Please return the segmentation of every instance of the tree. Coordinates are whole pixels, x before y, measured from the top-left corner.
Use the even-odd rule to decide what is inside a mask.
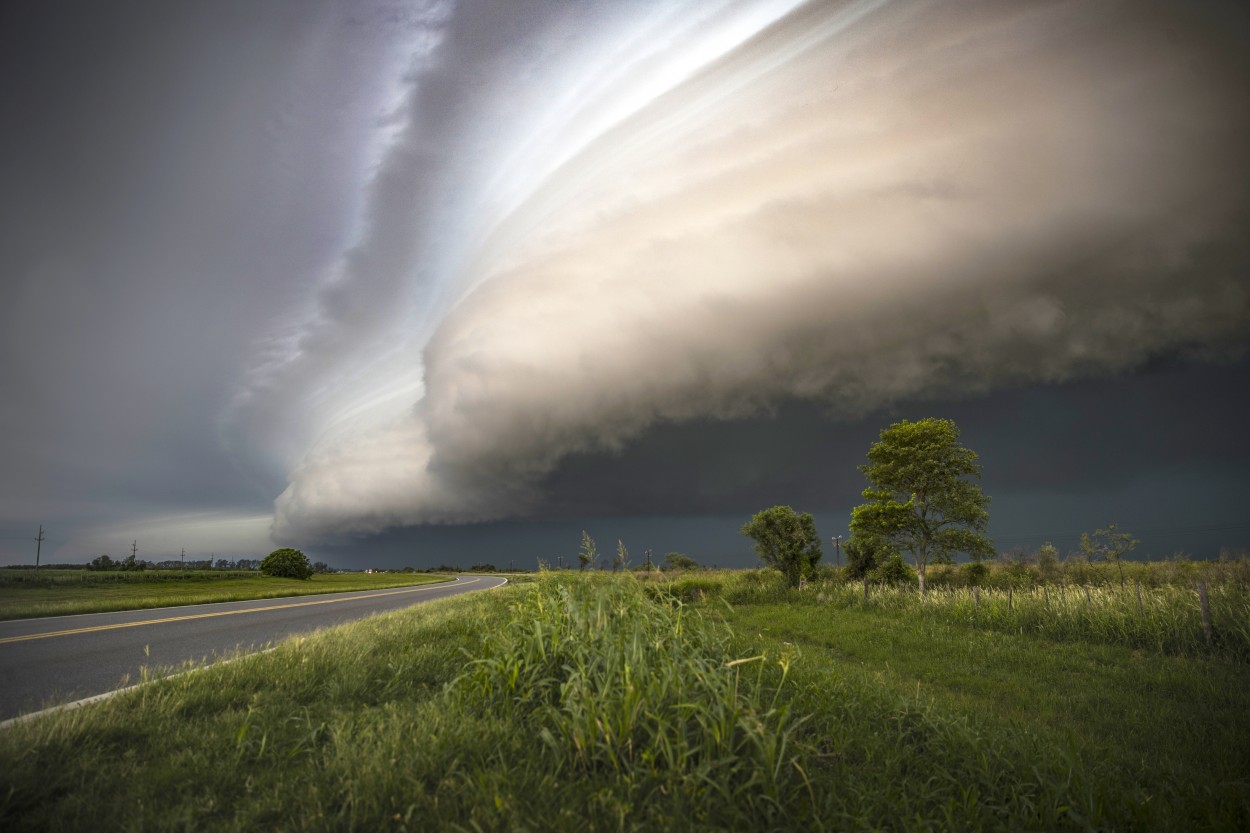
[[[663,569],[667,571],[686,571],[699,569],[699,564],[694,559],[679,552],[670,552],[665,555],[663,562]]]
[[[791,506],[775,506],[758,513],[740,529],[742,534],[753,539],[755,551],[764,563],[780,571],[792,587],[797,587],[802,579],[810,575],[822,556],[821,544],[813,518],[809,513],[798,514]]]
[[[578,554],[579,567],[579,571],[583,571],[588,565],[592,567],[592,570],[597,557],[597,549],[594,541],[585,530],[583,530],[581,547]]]
[[[612,566],[613,572],[620,570],[628,570],[630,561],[628,550],[620,539],[618,539],[617,549]]]
[[[88,569],[97,571],[102,570],[111,570],[115,568],[115,563],[109,555],[105,554],[96,557],[89,562]]]
[[[260,570],[266,575],[276,577],[306,580],[311,578],[313,574],[313,568],[305,554],[294,548],[283,548],[274,551],[262,560]]]
[[[871,539],[860,536],[849,539],[843,547],[846,557],[846,577],[853,579],[861,579],[868,575],[881,564],[891,555],[898,554],[890,546],[880,539]]]
[[[333,570],[327,563],[320,561],[312,563],[313,572],[319,574],[324,574],[333,572]],[[411,568],[409,568],[409,572],[411,572]]]
[[[1117,532],[1117,525],[1112,523],[1106,528],[1097,530],[1091,535],[1082,532],[1079,544],[1081,551],[1092,561],[1101,559],[1115,564],[1119,571],[1121,587],[1123,590],[1125,583],[1121,558],[1133,550],[1140,542],[1127,532]]]
[[[959,431],[953,420],[930,418],[916,422],[902,421],[881,432],[879,441],[873,444],[868,453],[869,463],[859,467],[871,485],[861,494],[869,502],[854,508],[850,530],[854,535],[912,554],[918,573],[920,593],[924,593],[927,563],[950,563],[957,553],[966,553],[976,562],[995,553],[986,534],[989,498],[967,477],[980,477],[981,470],[976,453],[959,445]]]

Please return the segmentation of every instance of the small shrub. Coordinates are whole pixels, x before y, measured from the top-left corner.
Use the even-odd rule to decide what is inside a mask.
[[[990,573],[990,569],[988,565],[982,562],[971,562],[964,565],[962,569],[967,586],[980,586],[984,584]]]
[[[872,581],[883,582],[888,585],[893,586],[918,584],[918,574],[915,568],[905,562],[900,554],[896,552],[886,557],[872,572],[869,577]]]

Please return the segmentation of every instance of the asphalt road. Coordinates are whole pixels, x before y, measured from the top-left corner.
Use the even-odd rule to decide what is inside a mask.
[[[256,651],[290,636],[435,599],[503,585],[503,578],[461,577],[452,582],[413,587],[55,617],[0,622],[0,721],[46,707],[105,693],[139,680],[141,668],[179,667],[188,660],[201,662],[240,650]]]

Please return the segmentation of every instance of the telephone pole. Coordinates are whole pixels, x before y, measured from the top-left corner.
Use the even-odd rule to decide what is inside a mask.
[[[132,559],[137,556],[137,538],[132,545]]]
[[[181,551],[182,568],[185,572],[185,546]]]
[[[42,542],[45,538],[42,527],[40,524],[38,535],[36,539],[37,545],[37,553],[35,569],[38,570],[40,565],[41,547]]]
[[[840,553],[840,543],[843,536],[840,535],[833,537],[832,541],[835,546],[836,558],[836,566],[840,568],[841,564]]]

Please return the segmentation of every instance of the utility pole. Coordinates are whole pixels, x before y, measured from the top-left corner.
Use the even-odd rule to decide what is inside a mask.
[[[181,551],[182,568],[185,572],[185,546]]]
[[[833,537],[832,541],[835,546],[836,558],[836,565],[839,569],[841,565],[840,560],[840,542],[843,536],[840,535]]]
[[[137,556],[137,538],[132,545],[132,560]]]
[[[42,525],[40,525],[38,535],[36,539],[37,545],[37,553],[35,569],[38,570],[40,565],[41,547],[42,541],[45,540]]]

